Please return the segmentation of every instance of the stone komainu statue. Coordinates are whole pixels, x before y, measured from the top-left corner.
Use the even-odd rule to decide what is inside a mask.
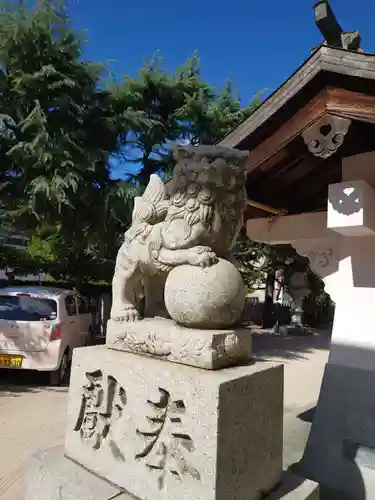
[[[143,196],[135,198],[131,227],[125,234],[124,242],[118,253],[113,281],[113,299],[111,318],[116,321],[136,321],[143,315],[168,317],[164,302],[164,288],[167,275],[175,266],[187,264],[195,266],[209,266],[214,264],[218,257],[231,260],[231,249],[243,224],[243,215],[246,203],[244,164],[248,153],[241,151],[214,146],[176,147],[175,156],[177,162],[171,182],[166,186],[157,175],[152,175]],[[142,297],[145,310],[141,311],[141,301]]]

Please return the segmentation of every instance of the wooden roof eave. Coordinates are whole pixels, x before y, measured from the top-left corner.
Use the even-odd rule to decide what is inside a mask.
[[[348,118],[354,120],[369,123],[375,123],[375,96],[347,90],[343,89],[332,88],[327,90],[327,99],[326,108],[328,113],[335,114],[344,118]]]
[[[238,147],[244,140],[273,116],[294,97],[304,89],[319,73],[326,72],[364,78],[364,79],[375,80],[375,55],[344,50],[323,45],[319,47],[299,69],[278,89],[248,118],[244,121],[235,129],[224,137],[219,143],[221,146],[232,147]]]
[[[333,88],[327,88],[322,91],[304,107],[297,112],[294,116],[271,135],[256,147],[250,151],[245,167],[247,174],[258,168],[262,168],[262,170],[268,170],[274,164],[287,159],[289,154],[286,148],[290,144],[314,123],[327,114],[338,116],[349,119],[368,123],[375,124],[375,96],[358,93],[343,89]]]

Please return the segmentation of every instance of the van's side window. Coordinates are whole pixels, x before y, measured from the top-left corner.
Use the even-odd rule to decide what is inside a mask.
[[[77,296],[78,312],[78,314],[86,314],[89,312],[86,304],[84,298],[78,295]]]
[[[77,314],[77,310],[75,298],[73,295],[70,295],[65,298],[65,304],[68,316],[73,316]]]

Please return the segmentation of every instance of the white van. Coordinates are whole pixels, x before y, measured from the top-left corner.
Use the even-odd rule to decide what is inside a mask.
[[[54,288],[34,287],[12,287],[0,289],[0,368],[46,371],[50,372],[50,382],[54,385],[59,385],[65,378],[68,371],[73,349],[85,345],[90,341],[92,325],[92,317],[84,299],[76,291]]]

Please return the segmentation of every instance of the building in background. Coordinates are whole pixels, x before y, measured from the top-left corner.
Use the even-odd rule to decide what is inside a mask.
[[[0,230],[0,247],[4,247],[13,248],[17,250],[23,250],[27,248],[29,242],[29,238],[25,235],[7,228],[3,227]],[[45,273],[41,273],[25,275],[15,275],[14,270],[10,267],[6,267],[2,269],[0,267],[0,281],[4,280],[9,282],[9,279],[14,279],[28,281],[39,281],[41,282],[49,279]]]

